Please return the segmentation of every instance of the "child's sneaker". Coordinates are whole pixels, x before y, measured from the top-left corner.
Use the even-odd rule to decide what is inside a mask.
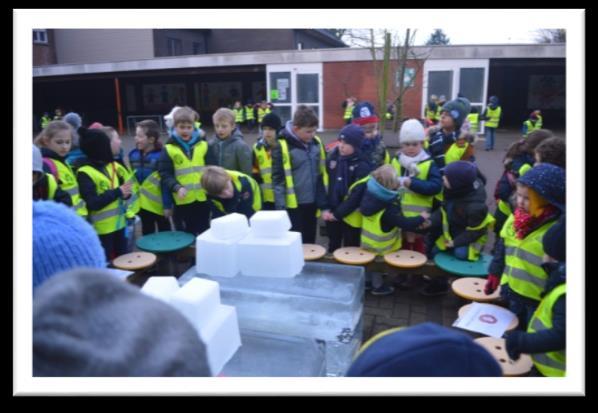
[[[382,285],[382,286],[375,288],[374,288],[369,292],[373,295],[378,296],[390,295],[393,294],[395,290],[393,286],[387,285]]]

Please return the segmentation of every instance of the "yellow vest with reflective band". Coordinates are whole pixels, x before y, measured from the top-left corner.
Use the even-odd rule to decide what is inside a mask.
[[[271,156],[269,152],[264,145],[259,145],[256,143],[253,148],[254,153],[258,162],[261,177],[263,182],[260,186],[262,191],[262,197],[264,202],[275,202],[273,187],[272,186],[272,161]]]
[[[253,106],[245,106],[245,116],[246,120],[253,120],[255,119],[254,114],[254,110]]]
[[[179,184],[184,186],[187,190],[187,195],[181,200],[177,194],[173,194],[174,201],[176,205],[186,205],[197,201],[202,202],[207,200],[206,195],[200,183],[204,168],[205,162],[205,156],[207,152],[208,146],[207,142],[202,140],[192,148],[192,160],[187,157],[182,148],[174,144],[166,144],[165,148],[174,166],[175,177]]]
[[[124,200],[124,205],[126,209],[126,217],[130,219],[134,218],[137,213],[139,213],[140,208],[139,189],[139,185],[137,180],[133,172],[116,161],[115,163],[117,167],[117,172],[120,177],[122,177],[125,183],[131,183],[131,195],[128,199]]]
[[[54,200],[56,192],[58,185],[53,175],[48,173],[46,173],[47,178],[48,182],[48,200]]]
[[[370,216],[362,216],[361,239],[361,248],[374,252],[378,255],[383,255],[400,249],[402,244],[401,236],[401,232],[398,227],[394,227],[388,232],[383,232],[381,222],[382,216],[386,209],[382,209],[382,210]]]
[[[139,200],[140,208],[142,209],[162,216],[164,212],[164,207],[162,198],[161,179],[158,171],[154,171],[144,180],[139,188]]]
[[[425,117],[428,119],[433,121],[436,120],[436,111],[431,110],[428,105],[426,105],[425,110]]]
[[[271,110],[268,108],[264,109],[260,107],[259,109],[258,107],[257,117],[258,115],[258,121],[260,124],[263,120],[263,119],[266,114],[271,113]]]
[[[296,193],[295,195],[290,154],[286,140],[281,139],[278,141],[281,146],[281,151],[282,155],[284,174],[285,172],[286,195],[285,200],[287,209],[296,208],[298,207]],[[318,136],[314,136],[314,139],[320,147],[320,158],[319,167],[326,193],[328,193],[328,184],[329,180],[325,164],[325,153],[324,146]],[[319,216],[319,209],[316,215]]]
[[[470,132],[475,135],[478,132],[479,115],[478,113],[470,113],[470,114],[466,116],[470,123]]]
[[[401,207],[403,214],[407,217],[412,217],[417,216],[422,212],[430,212],[433,204],[434,196],[422,195],[414,192],[408,188],[406,188],[401,198]],[[421,180],[427,180],[430,168],[433,161],[431,158],[417,164],[419,171],[420,172],[414,177]],[[402,177],[402,168],[397,157],[394,157],[391,165],[396,169],[398,175]]]
[[[499,105],[497,108],[493,109],[489,107],[487,107],[487,112],[486,114],[489,119],[485,122],[485,126],[488,127],[497,128],[499,124],[500,116],[501,112],[501,108]]]
[[[122,198],[118,198],[100,210],[96,211],[88,210],[88,218],[95,230],[99,235],[103,235],[115,232],[125,227],[126,223],[125,214],[126,213]],[[90,177],[95,185],[97,195],[101,195],[108,190],[116,189],[120,186],[117,173],[116,167],[113,163],[107,165],[106,170],[110,176],[108,176],[89,165],[84,165],[78,169],[77,174],[84,173]]]
[[[543,120],[542,116],[538,116],[538,118],[536,124],[539,130],[540,129],[541,129],[543,124]]]
[[[530,320],[527,331],[529,333],[534,333],[553,328],[553,308],[558,299],[562,296],[566,294],[566,284],[561,284],[555,288],[544,297]],[[565,349],[544,353],[535,353],[530,355],[536,367],[544,376],[553,377],[564,377],[566,373],[566,355]]]
[[[347,105],[345,109],[345,111],[343,117],[344,120],[347,120],[352,118],[352,114],[354,106],[355,105]]]
[[[237,109],[233,109],[233,111],[235,115],[235,122],[238,123],[242,123],[244,119],[243,112],[243,108],[239,108]]]
[[[542,267],[544,251],[542,241],[544,235],[551,226],[555,224],[555,221],[548,222],[528,235],[523,239],[517,239],[514,227],[514,215],[511,214],[501,230],[500,235],[504,240],[505,250],[505,267],[501,279],[501,284],[508,284],[510,289],[523,296],[533,300],[540,301],[542,292],[544,291],[548,276]]]
[[[357,228],[362,228],[362,215],[358,208],[348,215],[343,218],[343,221],[352,227]],[[356,186],[360,184],[365,183],[371,178],[373,178],[369,175],[355,182],[350,186],[347,194],[344,199],[345,200],[348,198],[351,192]]]
[[[41,125],[42,129],[45,129],[47,127],[51,120],[50,117],[42,116],[41,121]]]
[[[436,241],[436,246],[442,251],[446,250],[445,241],[453,240],[450,232],[448,218],[444,207],[440,207],[442,218],[442,227],[443,233]],[[474,242],[469,244],[468,249],[468,255],[467,259],[470,261],[477,261],[487,241],[488,235],[484,234]],[[466,230],[475,231],[485,228],[491,230],[496,220],[491,214],[487,214],[484,220],[478,226],[472,227],[466,227]]]
[[[541,128],[540,126],[541,124],[539,120],[537,120],[535,124],[532,124],[532,123],[529,119],[525,121],[524,124],[527,128],[527,132],[522,136],[527,137],[528,134],[535,130],[537,130]]]
[[[85,203],[80,196],[77,181],[74,173],[71,167],[58,160],[51,159],[55,166],[57,171],[61,189],[68,193],[71,197],[72,205],[79,216],[86,217],[88,213]]]
[[[252,209],[256,212],[260,210],[262,206],[262,202],[260,193],[260,189],[257,183],[254,179],[247,175],[240,172],[235,171],[231,170],[225,170],[231,176],[232,182],[236,189],[240,192],[242,188],[242,184],[239,178],[244,178],[248,180],[250,184],[252,191],[253,196]],[[224,207],[220,201],[212,198],[211,200],[218,210],[225,214],[226,214]]]
[[[461,160],[461,158],[469,147],[469,143],[467,141],[464,147],[459,147],[455,142],[451,145],[445,154],[445,165],[449,165],[451,163]]]
[[[441,105],[437,105],[437,108],[435,114],[435,120],[438,121],[439,121],[441,117],[442,107]]]

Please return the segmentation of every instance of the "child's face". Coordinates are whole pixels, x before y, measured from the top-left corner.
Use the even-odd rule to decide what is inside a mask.
[[[314,137],[316,133],[317,127],[297,127],[293,126],[292,128],[294,133],[299,139],[305,143],[307,143],[311,142]]]
[[[366,124],[362,125],[366,139],[372,139],[376,137],[378,133],[377,126],[379,125],[376,123],[368,123],[370,124]]]
[[[271,146],[275,146],[276,142],[276,131],[275,129],[268,126],[264,126],[262,129],[262,134],[266,142]]]
[[[422,143],[418,141],[414,141],[416,142],[406,142],[401,145],[401,151],[407,156],[412,157],[416,156],[421,152],[422,148]]]
[[[341,140],[340,144],[339,145],[339,152],[341,156],[349,156],[355,153],[355,148],[351,145],[346,143],[345,141]]]
[[[522,209],[527,212],[529,212],[530,208],[530,204],[528,187],[525,186],[520,184],[517,184],[516,195],[516,203],[517,207]]]
[[[449,116],[447,112],[442,112],[440,122],[440,126],[444,129],[453,129],[455,128],[455,124],[453,118]]]
[[[234,190],[233,185],[231,180],[229,180],[226,185],[226,186],[218,196],[219,198],[224,199],[231,199],[234,195]]]
[[[121,148],[122,141],[118,133],[115,132],[111,134],[111,137],[110,142],[112,154],[115,156],[119,155]]]
[[[241,107],[241,103],[238,101],[237,100],[234,104],[235,109],[236,108],[240,108]]]
[[[221,139],[226,139],[230,137],[235,126],[234,122],[230,122],[229,120],[223,119],[218,120],[214,120],[214,128],[217,136]]]
[[[467,140],[464,138],[458,138],[455,142],[458,147],[461,148],[465,147],[467,143]]]
[[[185,141],[189,141],[191,139],[193,131],[193,123],[191,122],[180,122],[175,125],[175,130],[178,135]]]
[[[68,130],[61,130],[55,134],[52,138],[47,140],[47,148],[57,153],[59,156],[64,157],[67,155],[71,148],[72,140],[71,132]]]
[[[443,176],[443,183],[446,188],[451,189],[451,187],[450,183],[446,177],[447,176]]]
[[[144,151],[148,149],[153,146],[154,142],[154,139],[148,137],[143,127],[136,127],[135,142],[136,146],[140,151]]]

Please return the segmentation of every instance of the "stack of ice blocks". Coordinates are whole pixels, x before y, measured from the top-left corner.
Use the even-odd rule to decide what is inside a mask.
[[[193,267],[180,277],[178,281],[182,285],[197,277],[217,281],[220,285],[222,302],[236,307],[239,317],[240,328],[283,335],[303,337],[325,342],[326,356],[326,376],[341,376],[345,374],[362,340],[362,327],[360,322],[362,317],[364,289],[364,267],[308,262],[297,276],[291,278],[247,277],[242,274],[234,278],[217,277],[201,274]]]
[[[194,278],[180,288],[175,277],[150,277],[142,288],[143,292],[169,304],[181,312],[191,323],[196,329],[206,348],[208,363],[213,376],[219,374],[223,367],[233,356],[241,344],[237,315],[235,307],[221,304],[219,286],[217,282],[198,278]]]

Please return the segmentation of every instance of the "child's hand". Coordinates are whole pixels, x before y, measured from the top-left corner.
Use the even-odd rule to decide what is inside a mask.
[[[164,209],[163,213],[164,217],[168,219],[169,218],[173,216],[173,209]]]
[[[130,182],[128,182],[124,184],[119,188],[122,193],[124,198],[131,196],[132,192],[132,183]]]
[[[407,187],[408,188],[410,187],[411,183],[411,178],[409,177],[405,177],[403,181],[402,182],[403,186]]]
[[[445,240],[445,247],[448,248],[453,248],[454,246],[453,240]]]
[[[181,187],[177,192],[177,196],[181,199],[185,198],[187,194],[187,189],[185,187]]]
[[[420,213],[420,216],[425,220],[429,220],[431,215],[430,214],[429,212],[425,211],[424,211]]]
[[[430,227],[431,225],[431,221],[427,219],[421,225],[416,228],[419,230],[424,230]]]

